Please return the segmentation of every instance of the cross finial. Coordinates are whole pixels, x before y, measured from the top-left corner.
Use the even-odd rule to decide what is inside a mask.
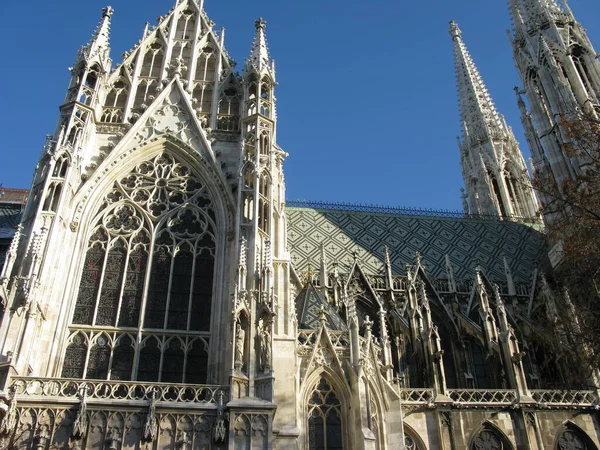
[[[257,31],[260,30],[265,30],[266,28],[266,21],[261,17],[262,18],[258,18],[255,22],[255,27]]]

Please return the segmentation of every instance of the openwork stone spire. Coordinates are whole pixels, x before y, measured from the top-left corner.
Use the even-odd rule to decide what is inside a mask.
[[[464,139],[476,142],[483,141],[490,138],[492,134],[497,134],[501,132],[502,124],[498,113],[486,87],[462,39],[462,33],[456,22],[451,21],[449,31],[454,43],[454,53],[461,118]]]
[[[465,209],[467,213],[476,214],[496,215],[514,220],[518,218],[537,218],[537,203],[529,181],[527,169],[523,157],[513,133],[504,120],[498,113],[486,87],[462,39],[462,33],[456,22],[451,21],[449,31],[454,43],[454,53],[463,137],[459,144],[466,194],[462,197],[467,202]]]

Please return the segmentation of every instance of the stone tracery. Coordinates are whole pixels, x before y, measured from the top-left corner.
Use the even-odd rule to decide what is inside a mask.
[[[96,228],[90,237],[72,322],[70,342],[66,353],[63,377],[113,378],[124,379],[139,376],[148,380],[170,379],[177,381],[205,381],[207,349],[209,342],[216,231],[215,215],[208,192],[189,167],[164,151],[151,159],[139,164],[125,177],[118,181],[107,195],[96,220]],[[119,327],[118,331],[105,334],[90,330],[80,331],[78,325]],[[165,331],[144,333],[138,345],[129,336],[132,331],[143,328]],[[136,367],[124,362],[131,356],[142,359]],[[195,333],[177,337],[175,330]],[[149,360],[156,363],[154,368],[148,369]]]

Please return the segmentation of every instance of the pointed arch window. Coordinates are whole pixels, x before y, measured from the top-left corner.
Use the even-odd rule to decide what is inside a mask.
[[[196,68],[196,72],[194,76],[194,80],[199,81],[213,81],[213,76],[215,68],[215,62],[216,58],[214,54],[214,49],[212,45],[207,43],[201,50],[197,60]]]
[[[308,403],[308,436],[309,450],[332,450],[343,449],[343,423],[341,404],[334,390],[325,378],[321,377],[314,389]]]
[[[238,84],[232,74],[222,91],[218,107],[218,129],[224,131],[239,131],[240,100],[241,95],[238,88]]]
[[[494,174],[489,171],[488,176],[491,182],[493,194],[494,194],[495,202],[498,207],[501,216],[506,216],[507,214],[506,210],[498,182]]]
[[[572,60],[580,80],[583,85],[586,92],[589,98],[591,98],[593,102],[598,102],[598,94],[595,92],[593,80],[588,68],[586,54],[585,50],[581,46],[576,46],[572,49],[571,54]]]
[[[189,9],[184,10],[178,20],[177,25],[175,36],[175,40],[189,40],[193,39],[195,33],[196,23],[196,16],[193,10]]]
[[[164,56],[164,52],[163,47],[160,42],[155,42],[150,44],[144,56],[142,67],[140,74],[141,77],[159,78],[161,74]]]
[[[57,158],[53,171],[52,177],[64,179],[69,165],[69,158],[67,154],[64,154]]]
[[[208,350],[210,339],[216,232],[215,214],[208,191],[187,166],[180,163],[166,152],[138,165],[129,175],[118,181],[106,196],[95,221],[95,227],[89,240],[70,328],[63,370],[63,377],[178,382],[206,382]]]
[[[123,118],[123,112],[126,105],[127,97],[128,97],[129,85],[122,79],[118,79],[112,86],[106,98],[100,122],[116,123],[121,122]]]

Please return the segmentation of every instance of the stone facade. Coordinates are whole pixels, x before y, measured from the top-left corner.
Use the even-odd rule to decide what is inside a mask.
[[[598,449],[597,390],[552,390],[553,383],[569,379],[558,362],[550,369],[539,365],[542,350],[531,336],[533,323],[550,323],[557,317],[556,297],[539,270],[545,253],[540,232],[522,223],[455,213],[441,213],[286,202],[283,163],[287,155],[276,143],[275,69],[267,49],[264,20],[257,19],[255,39],[241,75],[236,74],[223,42],[197,0],[180,0],[113,69],[109,57],[109,31],[112,9],[106,8],[90,43],[79,51],[56,131],[47,144],[36,171],[20,227],[12,241],[0,279],[4,311],[0,332],[0,447],[10,449],[419,449]]]
[[[509,6],[513,23],[511,39],[516,67],[523,84],[523,90],[516,89],[526,136],[532,155],[532,162],[536,171],[543,177],[551,177],[557,182],[578,176],[586,162],[581,158],[576,158],[565,151],[564,145],[566,138],[560,122],[563,117],[575,121],[582,111],[597,118],[600,110],[600,62],[583,26],[577,21],[566,1],[560,3],[556,0],[541,1],[509,0]],[[522,98],[523,93],[527,100],[528,108]]]

